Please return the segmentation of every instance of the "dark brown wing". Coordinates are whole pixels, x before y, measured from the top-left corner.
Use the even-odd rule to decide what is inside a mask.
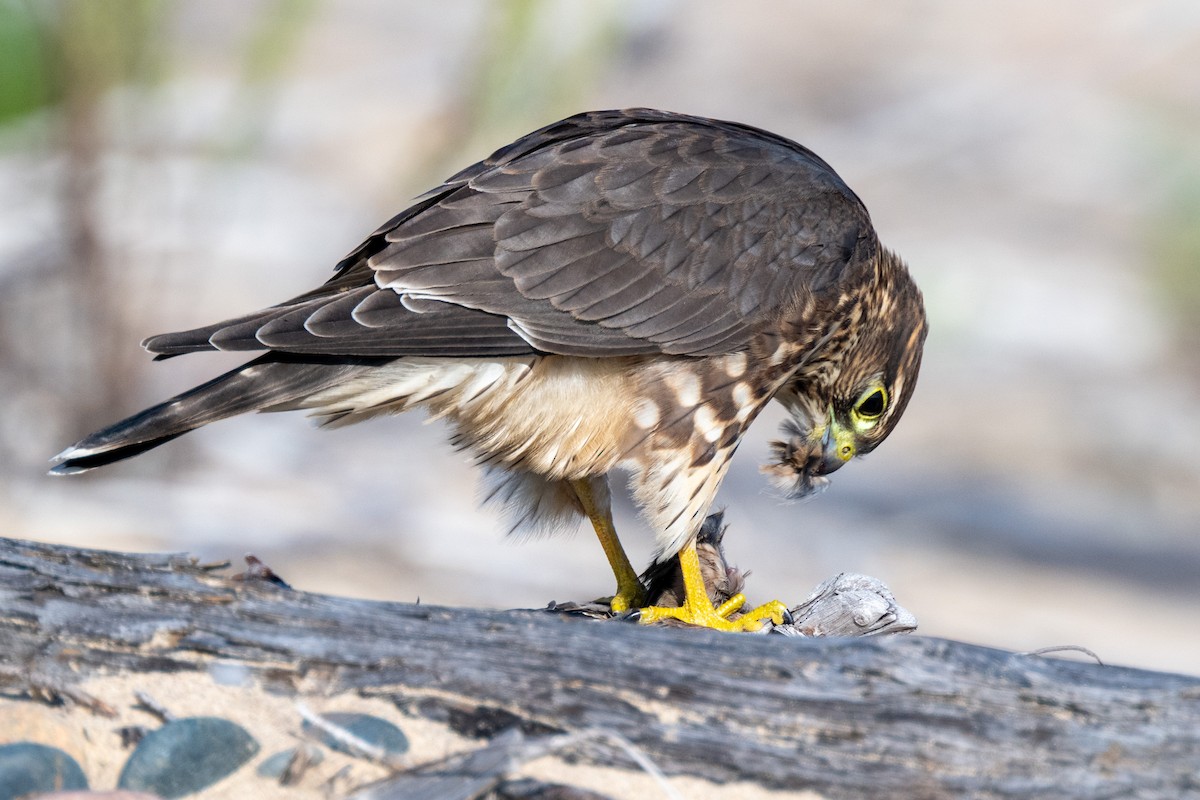
[[[448,180],[378,230],[340,264],[328,284],[279,306],[194,331],[151,338],[145,346],[165,356],[197,349],[261,349],[341,355],[489,356],[535,352],[596,356],[656,353],[702,355],[735,351],[807,295],[834,292],[863,268],[877,245],[866,210],[831,168],[808,150],[781,137],[741,125],[648,110],[582,114],[530,134]]]

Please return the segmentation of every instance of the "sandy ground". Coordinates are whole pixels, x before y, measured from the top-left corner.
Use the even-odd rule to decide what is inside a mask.
[[[284,697],[247,685],[223,685],[204,673],[94,677],[80,684],[80,688],[112,707],[118,715],[110,719],[80,708],[53,707],[32,701],[0,698],[0,742],[31,741],[61,748],[77,759],[94,789],[113,789],[130,751],[122,748],[118,728],[135,725],[157,727],[159,720],[137,707],[134,692],[145,692],[178,717],[218,716],[241,724],[262,746],[258,754],[239,770],[193,798],[251,798],[266,800],[342,797],[358,787],[389,775],[388,770],[377,764],[324,748],[325,759],[306,773],[299,784],[286,787],[258,776],[254,771],[265,758],[302,741],[300,702],[315,712],[364,712],[384,718],[402,729],[411,743],[406,759],[413,765],[439,760],[456,753],[481,747],[484,743],[462,737],[442,724],[404,713],[386,700],[353,696],[326,697],[316,694]],[[552,755],[519,764],[510,777],[526,776],[588,789],[620,799],[669,797],[657,780],[645,772],[568,763]],[[687,777],[670,777],[669,784],[684,799],[768,800],[773,797],[818,800],[816,793],[771,791],[749,784],[718,784]]]

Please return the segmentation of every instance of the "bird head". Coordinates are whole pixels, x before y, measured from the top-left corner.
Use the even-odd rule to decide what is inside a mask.
[[[799,498],[825,487],[829,475],[853,458],[871,452],[890,434],[906,408],[917,380],[927,327],[921,295],[900,259],[887,251],[882,251],[876,266],[875,280],[845,302],[837,323],[816,356],[804,364],[776,396],[789,410],[790,418],[783,424],[783,439],[772,443],[773,462],[763,469],[791,498]]]

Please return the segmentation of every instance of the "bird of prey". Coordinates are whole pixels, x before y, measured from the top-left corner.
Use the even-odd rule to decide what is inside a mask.
[[[141,453],[203,425],[244,412],[306,409],[333,426],[420,407],[450,423],[455,444],[473,453],[484,471],[484,492],[507,509],[515,530],[555,530],[589,517],[616,577],[613,611],[640,609],[643,623],[668,618],[722,630],[752,630],[783,615],[778,600],[731,619],[741,597],[715,608],[705,592],[694,542],[743,433],[772,398],[783,403],[790,417],[768,472],[794,495],[808,494],[851,458],[871,451],[893,430],[914,388],[927,329],[921,296],[901,259],[881,246],[863,203],[821,158],[793,141],[747,125],[645,109],[583,113],[534,131],[455,175],[381,226],[341,262],[327,283],[278,305],[197,329],[150,337],[143,346],[160,358],[207,350],[258,351],[259,355],[239,368],[89,436],[58,455],[54,473],[76,473]],[[633,497],[656,536],[656,562],[678,554],[686,595],[679,607],[651,606],[613,528],[608,474],[627,469]]]

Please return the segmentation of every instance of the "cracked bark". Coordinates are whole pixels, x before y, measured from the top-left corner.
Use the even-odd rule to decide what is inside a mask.
[[[925,637],[795,638],[647,627],[536,611],[457,609],[332,597],[293,591],[259,579],[236,580],[179,555],[127,555],[0,538],[0,688],[87,702],[70,694],[74,675],[205,670],[216,661],[244,663],[265,692],[342,692],[391,698],[402,710],[422,706],[502,709],[527,727],[573,732],[598,727],[614,729],[644,751],[668,774],[688,774],[720,782],[742,780],[780,789],[811,789],[831,798],[908,797],[1177,798],[1200,792],[1200,678],[1045,658]]]

